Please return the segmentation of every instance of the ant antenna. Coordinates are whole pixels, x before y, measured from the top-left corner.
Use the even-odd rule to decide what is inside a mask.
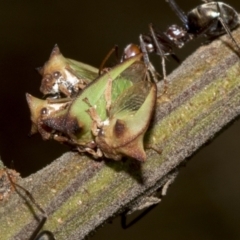
[[[154,67],[151,63],[149,59],[147,47],[146,49],[146,45],[143,39],[142,34],[139,36],[140,48],[143,56],[143,60],[144,64],[148,67],[147,68],[150,72],[154,81],[155,82],[157,83],[158,82],[158,78],[159,74],[156,71]]]
[[[151,63],[150,62],[147,49],[141,34],[139,37],[141,51],[142,51],[144,62],[147,66]]]
[[[154,42],[155,47],[156,45],[157,51],[158,53],[159,51],[159,56],[160,54],[162,60],[162,64],[163,78],[165,86],[167,85],[167,76],[166,69],[165,56],[163,51],[159,45],[158,40],[157,40],[155,32],[154,32],[152,24],[149,25],[150,32]]]

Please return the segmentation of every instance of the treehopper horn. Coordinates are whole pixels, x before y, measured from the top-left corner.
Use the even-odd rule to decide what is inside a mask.
[[[64,57],[60,51],[58,45],[55,45],[51,53],[49,60],[45,63],[43,67],[37,68],[38,71],[42,77],[41,85],[40,90],[44,95],[51,95],[59,97],[62,95],[68,97],[74,96],[90,82],[98,76],[98,69],[89,65]]]

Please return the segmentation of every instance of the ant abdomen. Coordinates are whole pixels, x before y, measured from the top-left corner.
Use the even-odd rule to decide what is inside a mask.
[[[192,10],[187,14],[187,23],[186,27],[189,34],[197,35],[204,34],[209,38],[216,37],[225,33],[226,33],[226,29],[225,29],[221,20],[223,20],[225,25],[231,30],[237,27],[239,23],[239,18],[237,13],[234,8],[224,3],[220,2],[211,2],[200,5]]]

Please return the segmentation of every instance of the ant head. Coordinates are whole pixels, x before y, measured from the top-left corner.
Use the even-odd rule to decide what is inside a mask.
[[[121,60],[121,62],[122,62],[127,59],[131,57],[135,56],[141,53],[141,51],[139,47],[140,46],[138,46],[134,44],[130,44],[126,46],[123,53]]]

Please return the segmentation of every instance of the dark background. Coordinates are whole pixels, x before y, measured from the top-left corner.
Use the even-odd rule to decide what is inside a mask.
[[[106,54],[115,44],[119,44],[120,50],[130,42],[138,43],[138,35],[148,31],[148,23],[154,23],[161,30],[174,23],[181,24],[165,1],[138,1],[134,0],[122,1],[75,1],[71,0],[65,1],[26,1],[0,1],[0,155],[7,167],[12,165],[24,176],[37,171],[69,149],[54,142],[43,142],[38,134],[28,139],[27,135],[30,129],[30,116],[25,97],[26,91],[41,99],[42,95],[39,91],[41,76],[33,69],[42,65],[47,60],[54,44],[58,43],[62,52],[66,56],[98,67]],[[114,220],[114,224],[106,226],[95,234],[93,239],[154,239],[166,240],[171,239],[240,239],[240,131],[240,121],[235,121],[208,145],[200,150],[188,163],[186,167],[181,170],[180,174],[161,204],[134,226],[127,230],[121,230],[119,219]],[[201,39],[188,44],[176,53],[182,60],[201,44]],[[186,12],[202,2],[199,1],[189,1],[177,0],[179,4]],[[178,65],[171,60],[167,63],[169,72]],[[229,1],[229,4],[240,10],[240,1]],[[153,57],[161,70],[160,59]]]

